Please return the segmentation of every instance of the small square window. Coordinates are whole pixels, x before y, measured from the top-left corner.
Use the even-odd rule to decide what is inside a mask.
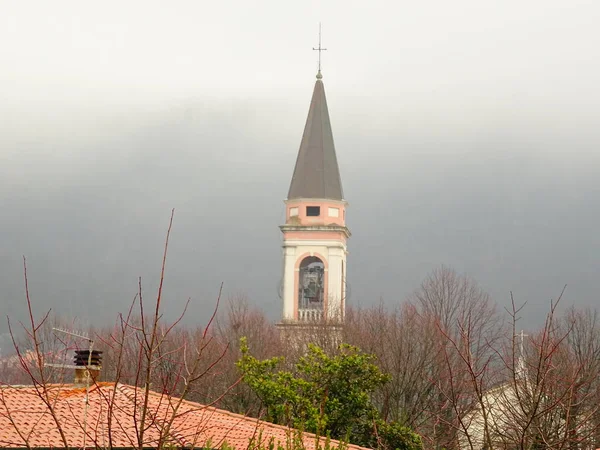
[[[320,207],[318,206],[307,206],[306,209],[306,215],[312,217],[320,216]]]

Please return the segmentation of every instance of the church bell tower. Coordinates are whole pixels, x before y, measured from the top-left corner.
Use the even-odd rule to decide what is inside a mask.
[[[344,199],[341,180],[321,72],[319,68],[292,179],[286,201],[286,221],[280,228],[283,234],[283,278],[281,294],[283,302],[283,315],[281,325],[299,325],[324,321],[342,325],[345,310],[347,239],[351,236],[345,222],[347,203]]]

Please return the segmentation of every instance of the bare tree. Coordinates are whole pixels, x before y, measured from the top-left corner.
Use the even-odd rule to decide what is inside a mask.
[[[121,382],[126,381],[137,387],[131,391],[133,406],[130,417],[137,428],[135,439],[131,443],[135,449],[150,446],[161,448],[171,446],[174,438],[172,426],[179,417],[184,400],[202,380],[209,375],[223,358],[227,350],[227,346],[219,348],[218,352],[209,352],[213,339],[210,330],[215,318],[219,302],[218,298],[215,310],[207,325],[192,339],[178,327],[185,310],[175,322],[167,324],[162,321],[162,295],[169,241],[173,219],[172,212],[165,243],[158,291],[154,302],[150,305],[144,300],[141,279],[138,288],[138,293],[127,313],[120,316],[115,326],[107,333],[97,334],[93,338],[105,352],[109,360],[108,373],[113,382],[112,394],[106,396],[105,403],[107,424],[81,418],[79,410],[73,411],[67,421],[80,424],[84,438],[83,442],[72,442],[64,431],[64,409],[59,413],[57,407],[61,386],[68,387],[63,378],[59,386],[48,365],[49,359],[54,355],[47,350],[50,337],[48,333],[49,313],[36,320],[28,285],[27,268],[24,260],[26,301],[29,313],[29,324],[24,327],[28,342],[24,345],[18,343],[11,323],[11,332],[18,360],[24,375],[45,407],[45,413],[52,417],[64,447],[99,446],[97,435],[108,433],[107,447],[112,448],[115,435],[122,432],[115,413],[123,414],[123,410],[116,411],[114,401]],[[18,422],[13,420],[13,412],[4,395],[5,391],[0,388],[0,410],[22,437],[24,446],[29,446],[27,435]],[[100,388],[98,378],[87,376],[87,388]],[[160,400],[151,402],[151,396],[158,396]],[[86,365],[89,374],[92,367]],[[98,394],[107,391],[97,389]],[[219,400],[218,396],[213,396],[215,402]]]
[[[473,380],[471,387],[477,401],[465,415],[459,415],[462,428],[459,441],[462,448],[507,448],[530,449],[544,448],[561,449],[589,449],[596,448],[598,405],[597,401],[598,333],[594,314],[589,311],[583,313],[572,310],[562,318],[558,317],[557,308],[560,299],[552,302],[543,327],[527,335],[516,329],[522,307],[518,308],[513,301],[509,313],[511,325],[506,331],[503,338],[489,343],[501,365],[495,364],[490,372],[490,366],[467,364],[468,356],[464,352],[462,357]],[[478,375],[482,381],[487,378],[495,382],[489,387],[475,382]],[[457,349],[461,346],[453,340],[452,346]]]
[[[410,300],[419,315],[422,329],[429,333],[434,342],[432,349],[432,361],[427,376],[434,386],[428,406],[430,420],[420,427],[420,431],[430,437],[431,445],[452,448],[458,445],[458,433],[464,431],[468,424],[463,421],[468,411],[482,401],[482,395],[495,381],[490,377],[497,360],[492,346],[498,339],[502,330],[502,322],[494,304],[487,293],[472,279],[467,276],[458,274],[450,268],[442,266],[434,271],[426,278]]]
[[[567,339],[570,358],[565,363],[578,368],[566,412],[573,424],[569,432],[569,448],[597,448],[600,444],[600,321],[596,310],[588,308],[581,310],[572,308],[567,311],[564,320],[563,327],[571,330]]]
[[[409,427],[417,429],[428,420],[428,405],[434,388],[430,375],[434,365],[435,339],[427,330],[428,323],[424,323],[413,305],[409,304],[401,305],[390,311],[381,304],[374,307],[365,309],[349,309],[346,316],[345,333],[345,341],[377,356],[377,362],[384,373],[392,374],[392,380],[381,388],[376,394],[375,402],[380,408],[383,419],[399,422]]]
[[[207,400],[211,400],[225,389],[229,389],[228,396],[222,397],[219,404],[224,408],[231,411],[256,417],[261,415],[260,405],[254,393],[244,384],[239,383],[242,376],[237,368],[236,363],[241,356],[240,347],[240,338],[245,337],[261,358],[268,358],[282,354],[283,350],[277,329],[267,318],[262,310],[251,306],[246,296],[238,294],[229,298],[227,308],[217,319],[215,330],[215,339],[222,346],[228,346],[229,350],[219,365],[217,374],[214,378],[213,392],[207,396]],[[230,390],[229,386],[235,386]]]

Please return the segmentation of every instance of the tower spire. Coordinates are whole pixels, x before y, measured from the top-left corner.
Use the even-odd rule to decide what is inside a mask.
[[[320,71],[315,84],[307,118],[288,194],[288,199],[295,199],[302,198],[343,200],[343,191],[334,142],[323,82],[320,78]]]
[[[326,48],[322,48],[321,43],[321,24],[319,21],[319,41],[317,49],[313,47],[313,51],[317,51],[319,52],[318,57],[318,68],[317,79],[321,79],[322,78],[321,69],[321,52],[327,50]]]
[[[321,72],[321,53],[324,49],[321,42],[321,34],[319,31],[319,46],[313,50],[319,51],[319,69],[286,201],[286,221],[280,228],[283,234],[283,276],[281,294],[283,302],[282,330],[300,329],[310,322],[328,321],[332,333],[338,333],[344,318],[346,295],[346,271],[347,241],[351,234],[346,225],[346,209],[347,203],[344,199],[334,143],[332,130]],[[310,324],[306,330],[312,329]]]

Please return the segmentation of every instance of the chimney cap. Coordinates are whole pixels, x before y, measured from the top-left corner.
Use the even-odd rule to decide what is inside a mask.
[[[75,366],[81,367],[92,366],[96,366],[100,367],[102,358],[101,356],[103,352],[96,350],[75,350],[75,354],[74,359]]]

